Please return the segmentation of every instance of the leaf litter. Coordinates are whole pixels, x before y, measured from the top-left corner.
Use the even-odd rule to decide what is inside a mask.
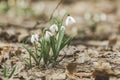
[[[27,41],[29,47],[31,47],[30,40],[30,34],[33,32],[37,32],[41,33],[41,30],[34,29],[34,31],[28,31],[32,29],[30,25],[30,29],[28,27],[24,29],[20,27],[13,26],[13,25],[6,28],[6,27],[1,30],[0,31],[0,41],[3,43],[0,43],[0,79],[3,80],[8,80],[5,78],[3,78],[3,74],[2,71],[5,64],[10,71],[11,71],[14,66],[16,66],[16,71],[15,69],[14,76],[10,79],[13,80],[72,80],[70,79],[79,80],[83,79],[86,80],[119,80],[120,78],[120,58],[120,54],[119,45],[120,47],[119,38],[119,17],[119,9],[116,5],[111,2],[107,1],[103,2],[99,2],[99,1],[92,5],[92,3],[90,2],[86,2],[82,1],[81,3],[77,3],[73,4],[72,10],[76,10],[74,11],[70,11],[71,14],[76,15],[85,15],[82,13],[86,13],[85,10],[79,5],[85,6],[85,7],[89,12],[94,11],[89,14],[95,17],[96,16],[93,12],[97,12],[97,15],[101,14],[101,12],[107,15],[108,21],[108,22],[101,21],[101,22],[96,25],[97,24],[92,24],[88,20],[88,23],[82,17],[78,20],[82,21],[78,24],[76,24],[77,32],[75,35],[77,35],[73,41],[70,46],[66,46],[60,53],[59,58],[64,57],[59,63],[56,67],[47,69],[42,67],[39,69],[35,67],[34,66],[31,70],[24,61],[24,59],[29,59],[29,56],[25,50],[25,49],[21,48],[22,46],[21,42]],[[70,35],[75,33],[73,32],[75,31],[69,31],[73,28],[71,25],[71,29],[67,29],[69,30],[67,34]],[[7,23],[15,23],[15,19],[13,20],[8,20],[9,22]],[[91,30],[90,28],[82,27],[83,26],[88,26],[89,25],[93,26]],[[96,30],[97,31],[93,30],[95,25],[96,27],[97,25]],[[117,36],[116,34],[112,34],[109,32],[117,33]],[[33,26],[34,22],[30,21]],[[81,7],[79,8],[80,12],[78,12],[78,7]],[[106,7],[105,9],[103,6],[104,4]],[[29,25],[26,23],[22,25]],[[97,6],[96,9],[93,7]],[[84,25],[87,23],[88,25]],[[115,27],[115,29],[112,28]],[[68,4],[64,5],[65,6]],[[116,12],[116,17],[115,15]],[[94,31],[96,32],[91,32]]]

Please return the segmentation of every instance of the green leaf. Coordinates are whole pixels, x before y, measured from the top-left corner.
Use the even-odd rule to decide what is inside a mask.
[[[8,77],[9,78],[11,78],[14,73],[16,69],[16,67],[14,67],[12,71]]]
[[[53,58],[56,54],[55,41],[54,36],[51,36],[50,39],[50,43],[52,48],[53,54]]]
[[[55,59],[56,60],[59,54],[60,49],[64,35],[64,30],[60,30],[57,43],[57,49]]]
[[[45,49],[47,55],[49,58],[50,47],[50,43],[48,42],[46,42]]]
[[[5,77],[7,77],[7,70],[6,66],[4,66],[3,71],[4,78]]]
[[[68,43],[69,45],[73,38],[74,37],[72,37],[68,38],[67,40],[63,41],[62,45],[61,46],[60,50],[66,46]]]
[[[29,49],[25,47],[24,47],[28,52],[31,57],[35,60],[36,64],[38,64],[39,63],[37,59],[33,54],[31,50],[32,49]]]
[[[60,19],[54,18],[53,21],[53,23],[57,25],[60,31],[60,27],[62,26],[62,20]]]
[[[24,59],[23,57],[23,59],[28,66],[31,67],[32,65],[31,60],[31,58],[29,63],[26,59]]]
[[[37,50],[37,55],[41,56],[41,50]]]
[[[39,64],[42,58],[42,54],[41,53],[38,59]]]
[[[47,64],[47,63],[49,59],[50,44],[48,40],[47,42],[44,38],[40,43],[41,45],[41,55],[45,64]]]

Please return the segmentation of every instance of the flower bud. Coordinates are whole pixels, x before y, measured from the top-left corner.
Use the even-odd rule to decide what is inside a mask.
[[[50,36],[54,36],[53,35],[51,32],[47,31],[45,33],[44,39],[45,37],[45,40],[49,41],[50,40]]]
[[[65,22],[66,26],[70,25],[77,22],[75,20],[73,17],[69,16],[68,16]]]
[[[34,42],[39,40],[39,35],[37,34],[33,34],[31,37],[31,43],[35,43]]]
[[[53,33],[56,33],[54,32],[58,31],[58,26],[56,24],[52,24],[54,25],[50,26],[49,30]]]

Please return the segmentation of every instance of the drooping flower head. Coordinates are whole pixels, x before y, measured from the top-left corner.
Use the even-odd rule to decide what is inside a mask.
[[[75,19],[71,16],[69,16],[67,17],[65,22],[66,26],[76,23]]]
[[[54,36],[53,35],[51,32],[47,31],[46,31],[44,36],[45,40],[49,41],[50,40],[50,36]]]
[[[31,36],[31,43],[33,43],[39,40],[39,35],[38,34],[34,34],[32,35]]]
[[[56,24],[52,24],[54,25],[50,26],[49,30],[53,33],[57,32],[58,30],[58,26]]]

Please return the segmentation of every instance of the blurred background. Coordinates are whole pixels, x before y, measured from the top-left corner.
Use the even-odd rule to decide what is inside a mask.
[[[42,29],[46,27],[49,27],[51,24],[47,22],[53,13],[53,17],[58,18],[62,18],[64,15],[69,13],[72,17],[74,17],[77,23],[67,28],[66,33],[69,36],[75,36],[75,39],[78,40],[108,40],[110,36],[114,34],[118,36],[119,38],[120,30],[120,4],[119,6],[120,0],[63,0],[60,4],[60,0],[0,0],[0,39],[1,41],[12,42],[22,42],[28,40],[29,42],[29,38],[32,33],[37,33],[41,34]],[[58,6],[58,8],[55,7]],[[53,12],[54,10],[54,14]]]

